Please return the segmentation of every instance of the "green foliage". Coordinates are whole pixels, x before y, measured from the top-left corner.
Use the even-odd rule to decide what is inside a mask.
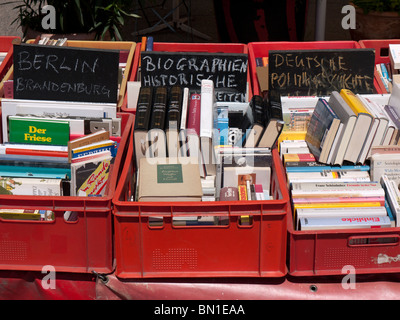
[[[400,0],[353,0],[352,2],[357,6],[361,8],[366,14],[371,11],[384,12],[396,12],[400,14]]]
[[[18,16],[12,23],[17,23],[22,27],[28,27],[35,30],[43,32],[66,33],[86,33],[96,31],[96,39],[103,39],[107,32],[110,34],[112,40],[122,40],[121,29],[124,26],[126,17],[132,17],[137,18],[137,15],[128,13],[131,5],[131,0],[41,0],[22,0],[22,3],[13,8],[18,11]],[[54,6],[56,10],[56,30],[43,30],[41,23],[44,16],[41,11],[46,4]]]

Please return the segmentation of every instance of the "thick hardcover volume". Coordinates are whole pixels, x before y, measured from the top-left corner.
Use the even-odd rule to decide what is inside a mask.
[[[281,99],[279,92],[275,90],[269,92],[267,106],[266,110],[265,129],[258,143],[257,147],[266,147],[271,148],[275,146],[277,140],[283,129],[284,125],[282,110],[282,106]]]
[[[18,117],[9,116],[9,142],[13,143],[36,144],[55,145],[66,146],[68,143],[70,135],[69,121],[50,119],[47,120],[41,119]]]
[[[324,98],[319,98],[310,121],[305,139],[311,152],[319,162],[326,163],[329,155],[330,150],[340,124],[340,120]]]
[[[154,93],[152,110],[152,114],[150,122],[149,135],[149,145],[150,157],[166,157],[166,144],[165,125],[168,94],[167,87],[156,87]]]
[[[345,102],[343,98],[338,91],[333,91],[330,96],[328,102],[331,107],[338,116],[344,127],[341,133],[340,139],[336,149],[334,152],[332,164],[338,165],[342,165],[345,153],[351,137],[355,124],[357,120],[357,116],[347,103]]]
[[[254,95],[251,100],[249,106],[251,110],[252,116],[252,123],[248,129],[244,133],[245,136],[243,146],[246,147],[256,147],[263,133],[264,129],[265,122],[266,116],[266,104],[263,98],[258,95]]]
[[[199,136],[200,136],[200,127],[201,105],[201,95],[198,93],[193,93],[190,97],[188,115],[187,124],[186,129],[187,127],[187,133],[190,134],[195,134]]]
[[[341,89],[340,94],[343,98],[357,116],[357,120],[354,128],[353,133],[348,145],[344,158],[344,160],[349,161],[356,164],[361,152],[373,121],[373,117],[366,108],[356,95],[351,91],[347,89]]]
[[[180,145],[179,144],[179,136],[181,116],[182,107],[183,89],[179,86],[173,86],[170,91],[167,108],[166,121],[165,128],[167,141],[168,153],[168,157],[177,157]]]
[[[146,154],[148,147],[148,141],[147,134],[149,129],[151,113],[152,105],[152,93],[153,89],[150,87],[141,87],[140,89],[136,111],[134,129],[134,140],[135,150],[136,164],[136,168],[138,168],[141,158],[146,156]]]

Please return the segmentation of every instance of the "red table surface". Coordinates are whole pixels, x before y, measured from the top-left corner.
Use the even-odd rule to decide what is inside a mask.
[[[343,276],[296,278],[288,276],[284,278],[268,279],[242,278],[216,279],[162,279],[120,280],[114,274],[106,275],[105,280],[90,274],[56,274],[55,289],[45,289],[42,285],[42,280],[46,275],[39,272],[7,271],[0,271],[0,300],[157,300],[328,300],[396,300],[400,299],[400,274],[372,275],[355,275],[355,289],[345,289],[342,284]]]

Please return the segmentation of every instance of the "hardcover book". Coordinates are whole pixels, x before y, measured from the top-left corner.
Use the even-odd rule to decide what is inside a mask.
[[[369,228],[387,228],[391,227],[391,222],[388,216],[369,216],[365,217],[340,217],[318,218],[300,218],[300,230],[316,230],[339,229]]]
[[[148,150],[148,140],[147,136],[150,124],[151,111],[152,107],[152,87],[141,87],[140,89],[136,111],[134,127],[134,141],[135,151],[136,169],[139,166],[141,158],[145,157]]]
[[[158,158],[150,159],[142,158],[139,169],[138,194],[138,201],[160,202],[165,201],[201,201],[203,195],[197,158]]]
[[[168,93],[166,87],[156,87],[155,89],[152,109],[152,113],[150,122],[150,126],[148,134],[149,142],[149,157],[167,157],[167,140],[165,132],[165,124],[167,108],[167,101]]]
[[[183,92],[181,86],[173,86],[170,90],[169,97],[167,105],[166,124],[165,128],[167,141],[168,157],[177,157],[180,148],[179,141],[179,136],[181,116]]]
[[[320,98],[317,103],[310,121],[305,139],[311,152],[319,162],[326,163],[327,161],[330,150],[340,124],[340,120],[324,98]]]

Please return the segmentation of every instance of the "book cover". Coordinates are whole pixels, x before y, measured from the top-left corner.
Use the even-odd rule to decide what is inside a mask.
[[[7,195],[22,195],[45,196],[58,196],[62,195],[62,179],[53,179],[31,178],[4,177],[0,177],[0,194]]]
[[[8,120],[9,122],[9,142],[14,143],[35,144],[56,145],[60,145],[64,146],[68,145],[70,130],[69,121],[47,119],[49,120],[19,117],[10,116]]]
[[[284,125],[281,98],[279,92],[275,90],[268,92],[268,100],[266,106],[264,130],[257,145],[259,147],[266,147],[273,148],[277,140],[283,129]]]
[[[238,192],[238,188],[234,187],[225,187],[220,190],[220,195],[219,200],[222,201],[236,201],[239,199]]]
[[[200,201],[203,195],[197,158],[184,158],[186,161],[181,158],[157,158],[153,161],[143,158],[139,167],[138,196],[138,201],[148,201],[152,202],[167,201]]]
[[[141,87],[140,89],[136,111],[135,117],[134,130],[133,134],[134,134],[135,157],[136,163],[136,167],[138,167],[140,163],[140,159],[146,156],[146,154],[148,147],[148,141],[147,134],[150,127],[150,120],[152,108],[152,103],[153,93],[151,87]]]
[[[108,155],[109,156],[100,157],[82,162],[75,163],[71,163],[71,190],[70,192],[71,196],[102,196],[104,195],[109,176],[112,157]]]
[[[248,200],[247,187],[244,185],[238,185],[238,189],[239,201],[243,201]]]
[[[103,140],[105,141],[101,141],[79,147],[77,147],[71,150],[71,161],[77,158],[86,156],[101,152],[108,151],[109,151],[112,157],[115,157],[117,153],[118,148],[118,144],[115,141],[111,140]]]
[[[373,121],[373,117],[356,95],[350,90],[346,89],[341,89],[340,94],[344,100],[350,107],[357,116],[357,120],[344,157],[344,160],[349,161],[353,163],[357,163],[366,139],[370,130]]]
[[[324,163],[326,163],[332,144],[340,124],[340,120],[336,114],[331,108],[326,100],[322,98],[320,98],[317,103],[310,121],[305,139],[310,150],[314,155],[317,161]]]

